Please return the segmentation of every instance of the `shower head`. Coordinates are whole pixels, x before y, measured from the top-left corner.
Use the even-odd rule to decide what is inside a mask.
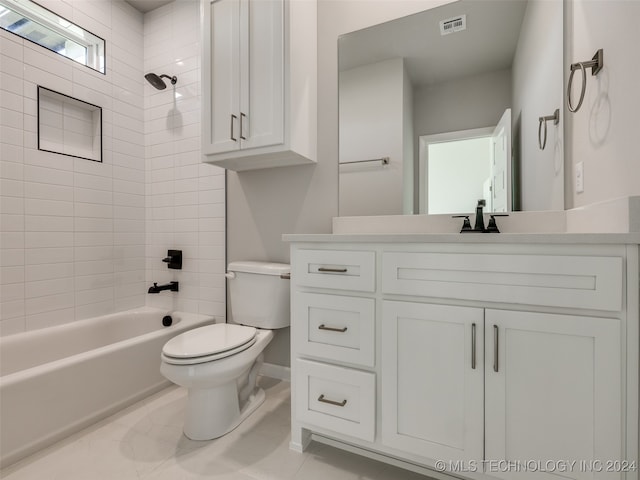
[[[170,79],[172,85],[175,85],[177,82],[177,76],[170,76],[163,74],[159,76],[154,73],[149,73],[145,75],[145,79],[153,86],[158,90],[162,90],[166,88],[166,85],[162,78],[163,77]]]

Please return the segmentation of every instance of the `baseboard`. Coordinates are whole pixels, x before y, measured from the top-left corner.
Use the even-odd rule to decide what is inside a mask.
[[[264,363],[260,371],[261,375],[289,382],[291,376],[290,371],[290,367],[284,366],[268,363]]]

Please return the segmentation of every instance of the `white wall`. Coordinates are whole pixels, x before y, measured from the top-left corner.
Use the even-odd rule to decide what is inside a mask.
[[[50,0],[39,3],[105,39],[107,46],[107,73],[103,75],[12,34],[0,30],[0,178],[0,254],[0,334],[7,334],[49,326],[144,305],[146,296],[144,254],[145,182],[142,65],[143,52],[142,15],[121,0],[98,0],[90,2]],[[103,164],[37,150],[37,84],[100,106],[103,110]]]
[[[588,73],[586,96],[581,110],[574,114],[567,113],[569,157],[571,163],[566,169],[568,173],[565,183],[567,208],[576,207],[617,197],[640,194],[640,150],[638,146],[639,131],[640,91],[638,84],[640,76],[640,63],[638,59],[640,2],[635,1],[613,0],[603,2],[583,0],[568,1],[567,35],[569,42],[568,57],[565,61],[565,88],[569,63],[590,60],[598,48],[604,48],[604,68],[595,78]],[[577,162],[584,162],[584,193],[574,193],[574,167]]]
[[[221,168],[201,163],[200,142],[200,51],[199,2],[195,0],[179,0],[147,13],[144,18],[144,73],[175,75],[179,78],[174,89],[166,78],[167,89],[159,91],[144,81],[146,173],[146,286],[156,282],[162,284],[174,280],[180,282],[180,291],[146,295],[147,304],[163,308],[215,315],[218,321],[225,321],[225,173]],[[183,250],[183,270],[170,270],[161,260],[166,257],[168,248]]]
[[[564,146],[563,131],[564,125],[563,88],[563,52],[556,40],[562,38],[563,20],[563,3],[544,0],[529,0],[524,17],[513,66],[513,88],[512,117],[514,125],[512,142],[517,158],[526,159],[526,162],[520,162],[520,177],[527,180],[521,183],[521,210],[564,210],[564,171],[563,152]],[[547,123],[548,138],[545,150],[540,150],[538,144],[538,117],[552,115],[557,108],[561,111],[560,122],[556,127],[551,121]]]
[[[403,58],[395,58],[339,72],[340,162],[358,161],[389,157],[389,165],[383,166],[380,162],[341,165],[339,172],[339,216],[402,214],[403,199],[404,147],[404,98],[405,72]]]

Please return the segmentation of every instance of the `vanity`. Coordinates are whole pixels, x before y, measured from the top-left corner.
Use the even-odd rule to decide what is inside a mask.
[[[291,448],[302,452],[312,439],[414,470],[434,478],[510,479],[595,478],[638,480],[639,252],[640,234],[448,234],[352,234],[284,235],[291,244],[291,336],[292,426]]]

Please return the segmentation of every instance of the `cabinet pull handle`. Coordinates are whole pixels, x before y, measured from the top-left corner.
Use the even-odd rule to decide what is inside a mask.
[[[233,141],[237,141],[237,138],[234,137],[234,120],[237,119],[237,116],[233,114],[231,114],[231,115],[230,132],[231,130],[230,139]]]
[[[334,401],[335,400],[330,400],[325,398],[324,394],[322,394],[318,397],[318,401],[324,403],[330,404],[335,406],[344,407],[348,401],[345,399],[340,402]]]
[[[338,328],[334,327],[328,327],[324,325],[326,324],[322,324],[317,327],[319,328],[317,329],[330,331],[343,333],[347,331],[347,327]]]
[[[246,118],[246,116],[245,114],[241,112],[240,115],[240,138],[244,140],[246,140],[246,138],[243,133],[244,118]]]
[[[472,344],[471,345],[471,367],[472,369],[476,369],[476,324],[472,322],[471,340]]]
[[[333,268],[323,267],[319,267],[318,270],[318,272],[322,272],[341,273],[345,273],[347,272],[347,268]]]
[[[496,325],[494,325],[494,361],[493,368],[494,372],[498,372],[499,370],[498,358],[499,340],[499,327]]]

